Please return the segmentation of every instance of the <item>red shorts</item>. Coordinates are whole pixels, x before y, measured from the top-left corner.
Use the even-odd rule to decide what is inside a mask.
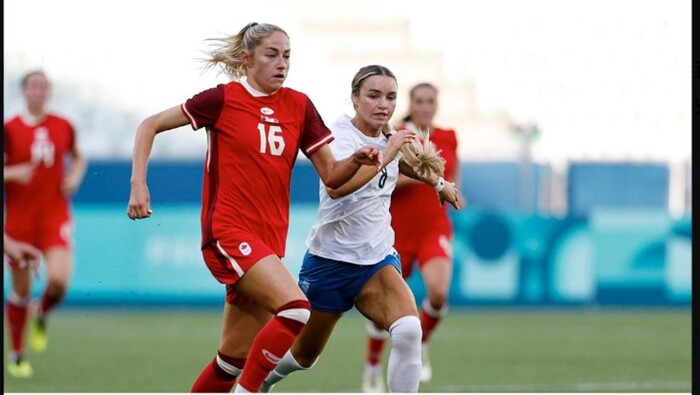
[[[221,283],[226,285],[226,302],[230,304],[241,304],[254,303],[252,300],[238,293],[234,288],[239,279],[256,263],[267,256],[276,254],[266,244],[256,237],[248,234],[240,235],[241,234],[213,241],[202,247],[203,258],[212,275]]]
[[[451,232],[444,232],[432,231],[415,238],[415,232],[411,239],[399,241],[397,236],[395,247],[400,254],[402,267],[402,275],[405,280],[411,276],[413,268],[413,263],[417,262],[418,267],[420,268],[431,259],[440,257],[452,260]]]
[[[5,226],[5,233],[9,236],[16,240],[30,244],[34,246],[43,252],[55,247],[71,249],[72,245],[71,241],[72,237],[72,222],[68,216],[55,216],[43,219],[39,222],[28,221],[20,224],[7,222]],[[8,263],[12,268],[19,269],[24,269],[26,265],[23,265],[8,258]]]

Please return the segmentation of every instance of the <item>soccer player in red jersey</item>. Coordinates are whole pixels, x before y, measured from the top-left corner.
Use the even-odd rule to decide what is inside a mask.
[[[23,93],[27,106],[26,110],[8,120],[4,126],[5,233],[13,239],[36,246],[42,253],[46,263],[47,285],[38,304],[36,316],[31,328],[29,342],[30,348],[36,352],[42,352],[47,348],[46,320],[50,311],[63,299],[68,285],[72,264],[70,197],[79,187],[86,169],[86,161],[78,148],[74,128],[68,120],[58,115],[47,112],[45,107],[50,91],[49,81],[43,71],[34,71],[25,75],[22,81]],[[7,366],[10,374],[16,377],[26,378],[32,376],[32,367],[25,358],[23,344],[31,287],[31,274],[26,261],[18,261],[10,256],[9,262],[12,280],[12,290],[7,300],[6,307],[8,327],[11,340],[10,360]],[[66,157],[70,158],[69,171],[64,169]]]
[[[130,197],[127,213],[130,219],[144,219],[152,215],[149,193],[146,182],[147,162],[156,134],[188,124],[195,130],[206,128],[209,149],[205,159],[201,219],[201,247],[204,260],[212,274],[226,289],[222,332],[216,357],[202,370],[191,388],[191,392],[230,392],[239,376],[234,392],[257,392],[264,379],[288,350],[310,316],[310,304],[281,260],[284,255],[289,216],[291,174],[299,149],[310,159],[323,182],[335,189],[350,179],[362,165],[381,167],[381,153],[377,147],[367,146],[338,162],[327,144],[334,138],[306,94],[282,86],[289,71],[290,42],[285,30],[271,24],[249,23],[236,35],[215,40],[206,67],[220,67],[233,81],[198,93],[183,103],[148,117],[138,126],[135,142]]]
[[[420,315],[422,334],[422,359],[421,382],[429,382],[432,376],[432,369],[428,358],[427,345],[429,339],[441,319],[447,311],[447,303],[452,272],[452,226],[448,213],[448,205],[442,205],[434,198],[435,192],[433,187],[401,175],[391,199],[390,211],[393,219],[391,223],[396,235],[395,246],[401,257],[402,273],[405,280],[412,275],[414,262],[418,266],[426,288],[426,298],[422,303]],[[445,179],[456,184],[459,191],[459,163],[457,153],[457,138],[454,130],[437,127],[432,123],[438,108],[438,89],[430,83],[419,83],[410,90],[410,101],[409,112],[397,130],[405,129],[427,132],[430,140],[445,161]],[[383,392],[384,386],[381,371],[381,353],[389,333],[368,321],[367,330],[368,336],[366,357],[362,388],[364,392]],[[466,199],[460,197],[459,201],[466,207]]]

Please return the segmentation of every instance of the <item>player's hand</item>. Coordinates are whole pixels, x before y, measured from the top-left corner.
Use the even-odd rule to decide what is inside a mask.
[[[376,167],[378,172],[380,170],[383,162],[381,150],[376,146],[364,146],[353,153],[353,158],[355,162],[361,165],[367,165]]]
[[[134,182],[132,184],[129,202],[128,204],[127,213],[128,217],[133,220],[147,218],[151,216],[153,212],[150,206],[150,193],[145,183],[141,182]]]
[[[80,183],[79,177],[71,173],[62,180],[61,186],[61,190],[64,196],[70,196],[77,190]]]
[[[416,132],[405,129],[403,130],[397,131],[390,136],[387,142],[387,145],[382,156],[387,163],[393,161],[396,156],[401,149],[405,146],[410,147],[417,143],[418,139]]]
[[[26,184],[30,182],[34,174],[36,168],[36,164],[29,162],[25,162],[19,164],[4,166],[4,181],[6,182],[10,181],[19,183]]]
[[[450,203],[456,210],[460,210],[463,206],[460,203],[460,193],[457,188],[455,183],[447,181],[444,188],[438,193],[440,200],[441,206],[446,202]]]
[[[39,278],[39,269],[41,258],[41,251],[35,247],[27,243],[15,240],[5,235],[4,242],[4,249],[6,254],[15,262],[19,263],[20,267],[29,267],[35,277]]]

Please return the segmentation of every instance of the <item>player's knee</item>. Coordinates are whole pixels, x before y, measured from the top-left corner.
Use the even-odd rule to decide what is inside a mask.
[[[62,300],[66,293],[67,287],[65,283],[60,281],[50,281],[47,285],[46,290],[47,294],[54,298],[58,300]]]
[[[299,330],[307,323],[310,317],[311,306],[308,300],[295,300],[288,303],[279,308],[276,312],[276,317],[282,318],[298,325],[300,325]]]
[[[430,303],[436,310],[440,310],[441,308],[447,304],[447,294],[446,290],[439,290],[435,292],[434,293],[434,294],[430,296],[429,301],[430,299]]]
[[[28,290],[24,293],[19,293],[14,290],[9,294],[7,301],[10,304],[17,306],[25,307],[29,306],[31,301],[31,297]]]
[[[392,342],[392,347],[397,348],[411,349],[420,347],[422,332],[420,321],[417,316],[410,315],[399,318],[391,325],[389,331]]]

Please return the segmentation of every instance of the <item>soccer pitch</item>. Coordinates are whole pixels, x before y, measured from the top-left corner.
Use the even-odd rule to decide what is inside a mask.
[[[419,392],[691,392],[691,308],[666,309],[536,309],[488,308],[452,309],[435,334],[430,347],[434,375],[431,383],[421,385]],[[56,311],[49,323],[49,348],[45,354],[28,354],[36,374],[30,379],[17,379],[4,374],[4,392],[187,392],[198,373],[214,356],[219,338],[221,313],[215,308],[164,309],[63,308]],[[308,371],[294,373],[275,387],[274,392],[359,392],[365,349],[364,317],[353,311],[341,319],[325,351],[314,368]],[[8,342],[6,333],[3,350],[7,354]],[[390,344],[386,343],[385,366]]]

